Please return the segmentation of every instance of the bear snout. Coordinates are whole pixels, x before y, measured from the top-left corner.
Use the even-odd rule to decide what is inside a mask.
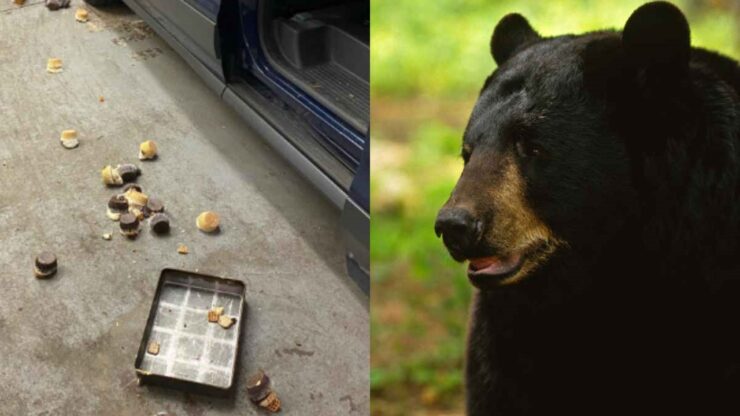
[[[435,222],[435,232],[438,237],[442,237],[443,241],[453,258],[459,261],[466,260],[465,254],[470,252],[479,242],[481,238],[483,230],[483,222],[478,219],[467,209],[456,207],[445,207],[440,210]]]

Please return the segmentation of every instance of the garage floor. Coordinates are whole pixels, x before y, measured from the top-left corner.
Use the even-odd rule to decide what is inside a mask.
[[[50,13],[39,0],[17,7],[9,0],[0,3],[0,339],[0,415],[157,415],[262,415],[247,399],[243,385],[248,375],[261,367],[271,375],[287,416],[369,414],[369,328],[367,300],[345,276],[337,211],[287,165],[199,80],[193,71],[143,23],[125,7],[102,10],[89,8],[91,20],[85,24],[73,20],[78,0],[68,9]],[[161,388],[137,386],[133,365],[161,268],[181,268],[245,281],[248,307],[237,392],[233,399],[214,399]],[[145,229],[136,241],[125,240],[105,214],[106,202],[115,191],[102,185],[99,170],[107,164],[136,162],[144,171],[139,182],[146,194],[162,198],[174,224],[171,236],[160,238]],[[33,277],[33,258],[45,249],[59,256],[60,272],[48,281]],[[193,226],[197,214],[207,209],[221,214],[223,231],[218,235],[204,235]],[[156,139],[162,156],[154,162],[137,161],[138,142]],[[71,151],[58,144],[61,130],[78,129],[82,145]],[[64,63],[64,72],[50,75],[44,68],[48,57],[60,57]],[[176,253],[179,242],[190,247],[188,256]],[[106,232],[114,233],[111,242],[100,238]]]

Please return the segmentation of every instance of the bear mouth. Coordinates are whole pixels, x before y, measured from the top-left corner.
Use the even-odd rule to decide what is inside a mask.
[[[523,269],[529,257],[536,253],[541,244],[536,244],[526,249],[505,255],[493,255],[466,259],[469,261],[467,273],[470,281],[476,288],[483,290],[496,288],[517,282],[525,275]]]

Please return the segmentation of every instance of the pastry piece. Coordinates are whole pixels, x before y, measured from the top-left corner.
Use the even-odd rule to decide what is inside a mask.
[[[188,254],[189,252],[188,248],[187,246],[183,244],[179,244],[177,248],[177,252],[180,254]]]
[[[138,235],[139,229],[139,222],[138,218],[134,215],[130,213],[125,213],[120,216],[119,222],[121,234],[129,238],[134,238]]]
[[[165,234],[169,232],[170,228],[169,218],[166,214],[162,213],[156,213],[149,219],[150,225],[150,229],[157,234]]]
[[[72,129],[62,131],[60,139],[62,146],[68,149],[76,148],[79,144],[77,137],[77,131]]]
[[[78,8],[76,11],[75,16],[75,20],[78,22],[84,23],[88,21],[89,15],[88,17],[88,12],[87,10],[82,8]]]
[[[136,208],[140,210],[147,204],[148,200],[148,196],[141,192],[136,191],[136,190],[132,188],[123,194],[128,202],[130,207]]]
[[[271,412],[275,413],[280,411],[281,407],[281,403],[275,392],[271,391],[266,398],[259,402],[259,406]]]
[[[108,202],[106,215],[113,221],[119,221],[121,214],[128,212],[129,205],[127,200],[124,195],[113,195]]]
[[[202,231],[210,233],[215,231],[219,229],[220,221],[219,216],[215,212],[207,211],[202,213],[198,216],[196,220],[196,227]]]
[[[48,252],[41,252],[35,260],[34,269],[34,273],[36,277],[41,279],[49,277],[56,273],[57,269],[57,260],[56,256],[52,253]]]
[[[141,172],[139,168],[135,165],[131,164],[121,164],[116,167],[118,173],[124,182],[131,182],[135,181]]]
[[[218,319],[218,324],[225,329],[227,329],[234,325],[236,321],[236,319],[225,315],[221,315]]]
[[[52,73],[58,73],[62,71],[62,65],[63,67],[62,60],[59,58],[49,58],[47,61],[47,72]]]
[[[102,179],[104,184],[110,186],[119,186],[123,184],[123,181],[117,170],[109,165],[104,168],[101,172]]]
[[[148,345],[147,352],[152,355],[158,355],[160,351],[160,344],[156,341],[151,341]]]
[[[130,213],[136,216],[139,221],[144,221],[145,217],[144,211],[140,208],[135,206],[131,206],[129,210]]]
[[[139,160],[148,160],[156,158],[157,154],[157,147],[155,141],[149,140],[140,144],[139,153]]]
[[[212,307],[208,312],[208,321],[214,323],[218,322],[220,317],[222,316],[224,309],[223,307]]]

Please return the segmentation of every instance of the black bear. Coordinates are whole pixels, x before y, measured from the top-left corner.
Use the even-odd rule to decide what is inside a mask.
[[[680,10],[667,2],[652,2],[639,7],[628,19],[623,30],[542,38],[520,14],[508,14],[495,26],[490,49],[498,67],[484,84],[465,131],[462,146],[463,172],[434,225],[454,260],[468,262],[468,278],[477,289],[472,307],[466,362],[466,401],[468,415],[571,414],[740,414],[740,108],[740,71],[736,60],[690,45],[690,26]]]

